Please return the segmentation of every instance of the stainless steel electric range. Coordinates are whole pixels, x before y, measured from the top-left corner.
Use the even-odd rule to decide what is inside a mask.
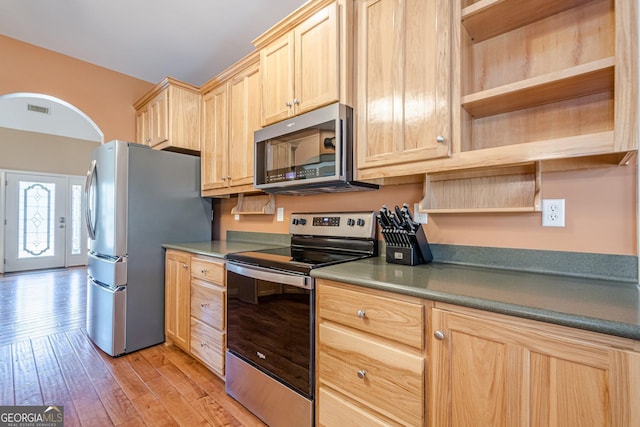
[[[310,274],[312,269],[378,255],[377,228],[375,212],[339,212],[335,213],[292,213],[290,227],[291,246],[279,248],[231,254],[227,256],[227,324],[226,391],[271,427],[292,426],[311,426],[314,422],[314,377],[315,283]]]

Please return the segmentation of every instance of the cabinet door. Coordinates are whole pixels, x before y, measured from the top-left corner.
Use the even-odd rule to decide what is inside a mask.
[[[260,128],[261,115],[260,102],[261,93],[259,64],[255,64],[243,73],[232,80],[229,85],[229,127],[230,131],[229,140],[229,165],[230,185],[235,186],[252,184],[254,171],[254,131]]]
[[[178,346],[187,351],[189,350],[190,320],[190,284],[191,280],[190,271],[190,256],[185,253],[177,251],[167,250],[166,254],[165,269],[165,326],[167,339],[172,341]]]
[[[293,113],[294,83],[293,74],[294,76],[293,56],[294,52],[293,45],[293,32],[281,38],[270,45],[262,49],[260,53],[260,58],[262,81],[262,126],[274,123],[287,118]]]
[[[428,409],[429,425],[448,426],[457,425],[528,426],[611,425],[622,426],[633,425],[637,420],[638,410],[628,404],[640,394],[637,374],[640,369],[640,355],[604,344],[602,336],[589,340],[589,333],[568,328],[548,327],[544,324],[505,317],[495,321],[473,316],[434,309],[432,313],[431,335],[432,349],[429,374],[430,384]],[[440,341],[432,335],[437,331],[441,332]]]
[[[358,167],[361,177],[374,178],[385,176],[382,169],[370,171],[365,169],[394,164],[406,164],[449,155],[450,121],[450,23],[451,5],[449,0],[408,0],[404,1],[388,0],[358,1],[357,54],[357,94],[358,124],[357,153]],[[410,169],[402,168],[402,173],[411,174]],[[437,142],[440,136],[445,142]]]
[[[148,110],[146,107],[136,113],[136,142],[145,145],[149,145],[150,140],[149,135],[149,127],[150,127]]]
[[[168,140],[169,136],[168,107],[168,89],[165,89],[152,100],[150,102],[148,106],[149,114],[149,121],[150,125],[149,130],[149,145],[152,147]]]
[[[203,190],[208,190],[226,187],[228,182],[227,177],[228,128],[227,105],[227,86],[224,84],[208,93],[203,96],[202,111],[202,119],[201,184]]]
[[[294,97],[293,101],[295,114],[306,112],[327,104],[338,101],[339,97],[339,42],[337,22],[337,4],[333,4],[319,11],[296,28],[294,32],[295,63],[294,78]]]

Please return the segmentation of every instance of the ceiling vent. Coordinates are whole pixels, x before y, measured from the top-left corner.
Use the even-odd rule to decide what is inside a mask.
[[[28,111],[31,111],[45,114],[49,114],[50,109],[47,107],[45,107],[29,104],[27,106]]]

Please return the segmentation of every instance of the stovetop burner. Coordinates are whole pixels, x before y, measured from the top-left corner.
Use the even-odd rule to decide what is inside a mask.
[[[344,212],[342,213],[294,213],[290,222],[291,243],[289,247],[274,248],[270,249],[235,253],[227,256],[228,260],[255,266],[308,275],[312,269],[369,257],[377,255],[377,241],[376,236],[377,226],[374,212]]]
[[[235,253],[228,256],[228,259],[234,261],[261,267],[269,268],[291,272],[297,272],[303,274],[308,274],[314,268],[322,267],[330,265],[364,258],[372,255],[363,255],[336,253],[326,252],[314,250],[296,250],[288,247],[270,249]]]

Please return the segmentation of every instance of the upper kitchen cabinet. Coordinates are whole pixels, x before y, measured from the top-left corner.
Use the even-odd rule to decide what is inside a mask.
[[[431,174],[462,169],[491,170],[505,165],[536,164],[542,171],[586,167],[601,164],[624,164],[638,147],[638,2],[625,0],[457,0],[452,3],[452,109],[451,157],[424,161],[408,172],[422,171]],[[389,166],[388,174],[399,175],[408,173],[403,164]],[[362,175],[371,175],[364,169]]]
[[[426,1],[422,0],[358,0],[357,5],[356,62],[357,124],[357,165],[360,179],[384,178],[388,176],[424,173],[424,167],[420,162],[435,158],[447,157],[450,153],[451,125],[450,102],[451,82],[451,0]]]
[[[519,0],[498,1],[494,0],[472,1],[461,1],[460,16],[457,20],[460,44],[459,105],[454,112],[462,133],[455,146],[461,166],[479,166],[616,153],[623,159],[626,152],[637,149],[638,82],[637,3],[624,0],[537,0],[524,2]]]
[[[259,53],[255,51],[205,84],[202,88],[203,95],[202,104],[202,127],[201,174],[202,196],[211,197],[254,191],[253,184],[254,155],[253,146],[253,132],[260,128],[261,115],[260,110],[261,103]]]
[[[314,0],[304,5],[254,41],[254,45],[260,52],[260,65],[262,76],[262,125],[265,126],[337,101],[352,105],[351,95],[352,45],[351,27],[352,11],[351,0],[328,1],[324,0]]]
[[[136,110],[136,139],[138,143],[150,146],[155,149],[167,149],[195,153],[200,151],[200,128],[199,121],[201,96],[198,88],[171,78],[167,77],[133,105]]]

